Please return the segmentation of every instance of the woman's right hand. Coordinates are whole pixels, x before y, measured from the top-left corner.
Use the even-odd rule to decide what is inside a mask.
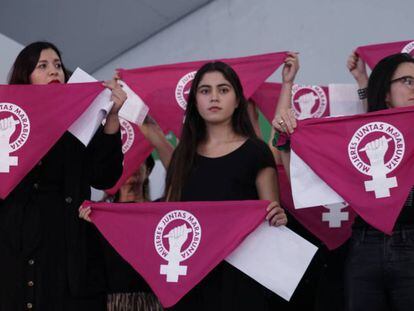
[[[280,93],[275,115],[272,124],[275,129],[280,132],[285,132],[289,134],[293,133],[294,129],[297,125],[295,115],[292,109],[292,87],[297,73],[299,69],[299,62],[298,53],[288,52],[285,60],[285,64],[282,71],[282,88]]]
[[[79,211],[79,218],[81,218],[89,222],[91,222],[90,215],[92,211],[90,206],[86,207],[80,206]]]
[[[364,88],[367,87],[368,83],[368,76],[365,62],[360,58],[358,54],[354,51],[348,58],[347,63],[347,67],[350,72],[358,84],[360,88]]]
[[[292,134],[297,126],[297,123],[295,115],[291,107],[284,109],[279,109],[275,117],[272,121],[272,125],[277,131],[281,132],[285,132],[288,134]]]

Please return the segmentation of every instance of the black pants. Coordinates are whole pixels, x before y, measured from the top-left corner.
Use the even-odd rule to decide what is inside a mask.
[[[350,244],[349,252],[346,264],[345,277],[345,283],[347,310],[354,311],[371,311],[394,310],[398,311],[407,310],[414,310],[414,225],[397,225],[391,237],[373,228],[354,228]]]

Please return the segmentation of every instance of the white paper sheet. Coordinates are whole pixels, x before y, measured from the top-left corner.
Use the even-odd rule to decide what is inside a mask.
[[[321,179],[315,173],[293,150],[291,150],[290,169],[293,201],[296,209],[306,208],[324,205],[335,204],[344,202],[343,198],[338,194]],[[331,116],[342,116],[358,114],[365,112],[365,108],[359,99],[357,93],[358,86],[354,84],[329,84],[330,112]]]
[[[340,203],[344,202],[344,199],[338,194],[313,171],[293,150],[291,150],[290,159],[290,173],[293,201],[296,209],[307,208],[324,205]]]
[[[144,120],[148,113],[149,109],[148,107],[138,95],[133,91],[130,88],[124,81],[120,81],[120,83],[123,87],[123,88],[127,95],[127,99],[121,108],[119,112],[119,116],[124,119],[135,124],[140,125],[144,122]]]
[[[71,133],[76,137],[86,146],[87,146],[108,112],[109,112],[113,104],[110,100],[111,93],[108,89],[104,89],[95,99],[90,106],[71,126],[68,130]],[[97,80],[81,69],[77,68],[73,73],[71,77],[68,82],[69,83],[92,82],[96,82]]]
[[[264,222],[243,241],[239,246],[226,260],[231,264],[248,275],[267,288],[286,300],[289,301],[318,248],[286,227],[270,227],[267,222]]]
[[[98,95],[91,105],[69,129],[69,131],[76,137],[86,146],[87,146],[102,122],[112,107],[113,103],[110,99],[111,95],[110,90],[106,89]],[[125,82],[119,81],[127,95],[127,99],[124,103],[119,112],[119,117],[141,126],[149,110],[149,109],[138,95],[132,91],[128,85]],[[80,68],[77,68],[72,75],[68,82],[69,83],[92,82],[98,81],[92,76],[87,73]]]
[[[338,116],[359,114],[365,112],[365,108],[361,100],[359,100],[357,93],[358,86],[354,84],[329,84],[328,87],[329,91],[330,111],[330,116]]]

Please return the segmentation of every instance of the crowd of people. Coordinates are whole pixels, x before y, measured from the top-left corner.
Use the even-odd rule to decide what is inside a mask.
[[[87,148],[67,131],[42,159],[0,204],[0,310],[163,310],[147,283],[105,240],[90,221],[91,209],[80,204],[90,198],[90,187],[108,189],[115,185],[122,172],[123,155],[118,113],[127,98],[116,75],[103,85],[110,90],[114,104]],[[269,200],[265,219],[273,226],[289,226],[306,238],[313,238],[280,204],[276,164],[283,163],[289,173],[290,149],[277,144],[272,151],[260,136],[254,104],[244,96],[242,84],[236,72],[226,62],[207,62],[196,73],[190,89],[182,131],[175,149],[166,139],[156,120],[147,117],[140,130],[157,151],[166,170],[165,193],[159,200],[167,202],[192,201]],[[395,226],[393,234],[388,235],[374,228],[358,216],[355,220],[350,241],[335,251],[329,251],[322,245],[290,302],[285,301],[228,263],[223,261],[174,306],[172,310],[307,310],[411,310],[414,302],[414,212],[411,192]],[[380,61],[368,76],[364,61],[354,52],[349,57],[347,67],[361,90],[361,100],[369,112],[414,105],[414,60],[411,55],[402,53],[389,56]],[[35,84],[66,83],[69,77],[58,48],[49,42],[35,42],[25,47],[17,57],[10,74],[9,84]],[[288,136],[295,131],[297,124],[292,108],[292,89],[299,66],[298,53],[288,52],[284,62],[281,90],[272,124],[274,131]],[[129,203],[149,202],[148,178],[154,165],[151,155],[107,201]]]

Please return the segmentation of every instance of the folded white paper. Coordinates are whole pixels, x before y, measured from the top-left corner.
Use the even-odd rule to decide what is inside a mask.
[[[244,240],[230,256],[226,258],[228,262],[267,288],[286,300],[289,301],[305,272],[318,248],[312,244],[284,226],[280,227],[270,227],[267,222],[264,222]]]
[[[291,150],[290,169],[292,193],[295,209],[314,207],[317,206],[341,203],[344,202],[343,198],[338,194],[320,178],[315,173],[293,150]],[[339,116],[359,114],[365,112],[365,108],[357,95],[358,86],[354,84],[329,84],[330,112],[330,116]]]
[[[290,162],[290,173],[292,192],[294,205],[296,209],[306,208],[344,202],[344,199],[331,188],[291,149]]]
[[[71,133],[76,137],[86,146],[87,146],[101,124],[106,115],[110,110],[113,104],[110,99],[111,95],[111,90],[105,89],[98,95],[89,107],[71,126],[68,130]],[[77,68],[73,73],[68,83],[96,82],[97,80],[81,69]]]
[[[127,95],[127,99],[121,108],[119,112],[119,116],[124,119],[135,124],[140,125],[144,122],[144,120],[148,113],[149,109],[148,107],[138,95],[133,91],[130,88],[124,81],[120,81],[120,83],[123,87],[123,89]]]
[[[110,99],[111,97],[111,90],[105,89],[93,102],[91,105],[69,129],[70,132],[82,142],[85,146],[88,145],[93,136],[96,132],[105,117],[112,107],[113,103]],[[125,82],[119,81],[127,95],[127,99],[124,103],[119,112],[119,117],[135,124],[142,125],[149,109],[138,95],[132,91],[128,85]],[[69,83],[92,82],[97,82],[95,78],[79,68],[77,68],[72,75],[68,82]]]
[[[329,84],[328,87],[329,91],[330,111],[330,115],[333,116],[351,115],[358,114],[366,112],[363,103],[359,99],[357,93],[358,86],[354,84]]]

